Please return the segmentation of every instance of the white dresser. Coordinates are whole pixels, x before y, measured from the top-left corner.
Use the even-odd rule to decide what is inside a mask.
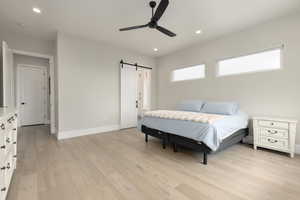
[[[285,119],[265,117],[254,117],[253,120],[254,147],[255,151],[259,147],[261,147],[279,151],[289,153],[291,158],[293,158],[295,153],[295,146],[296,130],[297,120]]]
[[[5,200],[8,192],[10,183],[16,166],[17,154],[17,113],[15,109],[8,109],[0,108],[0,200]]]

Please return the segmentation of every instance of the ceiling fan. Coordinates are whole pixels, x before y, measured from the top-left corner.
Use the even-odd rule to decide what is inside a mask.
[[[156,3],[155,1],[151,1],[149,4],[152,9],[152,17],[150,22],[144,25],[135,26],[124,28],[118,29],[121,31],[126,31],[143,28],[148,27],[154,29],[156,29],[161,32],[171,37],[175,37],[176,35],[176,34],[170,31],[165,28],[158,25],[157,23],[164,13],[169,4],[169,0],[161,0],[161,1],[154,14],[154,8],[156,7]]]

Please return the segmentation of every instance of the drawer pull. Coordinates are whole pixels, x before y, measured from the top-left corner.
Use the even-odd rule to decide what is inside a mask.
[[[6,187],[5,187],[1,189],[2,192],[6,191]]]
[[[277,143],[279,141],[277,140],[268,139],[268,142],[273,143]]]
[[[4,130],[5,130],[5,125],[3,124],[1,124],[1,129]]]
[[[5,149],[7,147],[4,145],[0,147],[1,149]]]
[[[12,156],[15,158],[17,158],[17,155]]]
[[[17,142],[13,142],[13,144],[17,144]]]
[[[5,166],[0,168],[1,170],[5,170],[7,168]]]
[[[7,168],[8,169],[10,169],[10,163],[8,163]]]
[[[18,129],[14,128],[13,127],[13,131],[16,131]]]
[[[274,131],[268,130],[268,133],[273,134],[277,134],[278,132],[279,131]]]
[[[7,143],[10,143],[10,139],[8,137],[6,140]]]
[[[14,117],[10,117],[7,121],[8,123],[12,123],[10,122],[14,121]]]

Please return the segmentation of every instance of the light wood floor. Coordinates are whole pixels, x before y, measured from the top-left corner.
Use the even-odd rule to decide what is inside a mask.
[[[48,127],[27,127],[20,130],[19,137],[18,166],[8,196],[8,200],[104,200],[182,200],[215,200],[219,199],[226,200],[244,199],[253,200],[275,199],[282,200],[300,199],[300,158],[291,159],[285,155],[267,151],[254,151],[249,146],[239,144],[225,151],[209,157],[209,162],[207,166],[200,164],[201,154],[186,151],[174,154],[170,148],[163,150],[159,142],[155,139],[150,139],[148,145],[144,141],[144,136],[134,129],[82,137],[57,142],[54,137],[48,136]]]

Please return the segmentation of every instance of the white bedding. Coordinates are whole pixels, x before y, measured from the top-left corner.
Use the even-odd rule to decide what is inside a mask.
[[[145,114],[144,112],[144,116],[162,118],[166,119],[183,120],[197,122],[212,124],[216,121],[222,119],[226,117],[224,115],[212,114],[203,113],[193,112],[182,111],[168,110],[156,110],[154,111],[147,111]]]

